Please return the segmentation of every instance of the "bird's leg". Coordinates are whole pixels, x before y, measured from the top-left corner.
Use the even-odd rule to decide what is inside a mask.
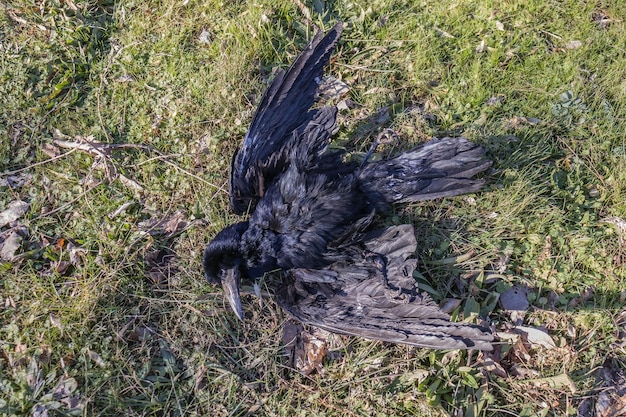
[[[379,144],[384,143],[382,144],[390,143],[391,141],[390,137],[397,139],[398,137],[397,133],[393,130],[388,128],[382,131],[376,138],[372,143],[360,166],[361,170],[369,160],[376,150]]]
[[[377,137],[372,143],[362,162],[361,163],[360,168],[361,170],[371,157],[375,151],[378,146],[379,142]]]
[[[387,273],[387,265],[386,260],[383,255],[374,252],[370,252],[366,254],[365,259],[372,263],[376,268],[377,271],[379,271],[386,297],[392,300],[402,298],[402,288],[392,288],[389,284]]]

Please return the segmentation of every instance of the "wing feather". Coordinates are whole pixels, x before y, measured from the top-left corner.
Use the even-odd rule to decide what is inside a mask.
[[[272,83],[263,95],[241,147],[233,156],[231,164],[230,199],[232,210],[238,215],[253,210],[258,200],[275,177],[281,173],[288,161],[290,148],[289,143],[295,138],[320,139],[317,144],[324,138],[312,135],[302,135],[311,125],[324,127],[328,132],[328,137],[334,126],[335,113],[328,110],[310,110],[316,99],[324,68],[328,63],[342,31],[342,25],[339,21],[325,36],[319,31],[287,71],[279,71]],[[321,118],[325,123],[319,124]]]
[[[418,292],[412,275],[416,264],[412,256],[417,246],[412,226],[402,225],[374,231],[365,237],[366,248],[386,257],[389,286],[399,290],[398,296],[391,295],[389,288],[385,288],[381,279],[373,273],[365,260],[343,264],[336,263],[323,270],[294,269],[286,273],[291,281],[277,295],[277,300],[283,309],[300,321],[332,332],[421,347],[441,349],[470,349],[491,350],[493,337],[488,329],[475,325],[450,321],[450,317],[439,308],[426,294]]]

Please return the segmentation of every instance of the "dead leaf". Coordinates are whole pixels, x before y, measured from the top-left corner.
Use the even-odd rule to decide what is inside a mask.
[[[204,365],[200,365],[194,376],[195,383],[194,386],[194,392],[197,393],[203,389],[207,384],[206,373],[206,368]]]
[[[626,395],[618,396],[610,394],[606,392],[601,392],[596,403],[596,415],[599,417],[623,417],[626,413]]]
[[[516,326],[513,330],[522,334],[525,335],[527,341],[532,349],[536,349],[542,347],[546,349],[555,349],[556,346],[552,338],[545,332],[539,329],[531,327],[523,326]]]
[[[487,49],[485,40],[483,38],[480,43],[476,48],[476,52],[478,53],[482,53],[483,52]]]
[[[16,307],[16,305],[14,299],[9,295],[5,300],[5,307],[10,307],[15,309]]]
[[[173,261],[175,260],[175,255],[173,251],[168,248],[162,248],[162,249],[148,253],[144,259],[146,266],[146,276],[150,279],[153,284],[158,285],[166,284],[169,277],[175,273],[177,269]]]
[[[6,226],[6,225],[15,221],[21,217],[28,211],[30,204],[26,202],[19,200],[14,200],[9,203],[6,209],[0,212],[0,228]]]
[[[543,121],[541,119],[533,118],[529,118],[521,116],[515,116],[505,121],[507,122],[506,123],[507,127],[512,129],[516,129],[526,124],[535,125],[539,124]]]
[[[364,92],[363,95],[376,95],[385,94],[391,91],[390,89],[383,87],[374,87]]]
[[[600,382],[599,387],[591,391],[585,395],[586,399],[581,402],[578,407],[578,415],[585,417],[594,415],[598,417],[617,417],[626,415],[626,372],[624,369],[624,362],[622,358],[610,358],[605,361],[603,366],[596,374],[596,379]]]
[[[15,188],[22,187],[26,183],[32,179],[32,174],[27,173],[23,172],[18,175],[11,175],[1,178],[0,179],[0,187],[6,187]]]
[[[568,306],[569,307],[576,307],[576,306],[584,304],[592,298],[594,294],[594,289],[591,287],[587,287],[579,296],[575,297],[569,301]]]
[[[7,261],[13,261],[17,253],[21,246],[21,243],[23,239],[22,234],[16,229],[10,231],[8,235],[2,243],[0,243],[0,259]]]
[[[528,288],[524,286],[518,285],[513,286],[513,287],[501,294],[499,301],[503,309],[509,311],[514,310],[523,311],[527,311],[529,307],[529,303],[527,297],[528,292]]]
[[[527,287],[520,285],[516,285],[499,296],[499,302],[503,310],[504,310],[510,315],[511,319],[514,324],[521,324],[529,307],[529,303],[527,297],[529,289]]]
[[[509,369],[510,375],[519,379],[526,379],[539,376],[540,374],[539,372],[526,366],[526,365],[520,363],[516,363],[511,365]]]
[[[526,363],[530,362],[531,356],[529,353],[522,337],[516,340],[509,353],[508,358],[514,363]]]
[[[50,314],[49,317],[50,322],[52,325],[60,330],[62,330],[62,326],[61,321],[58,316],[57,316],[54,314]]]
[[[491,353],[487,353],[480,364],[480,368],[499,377],[504,378],[508,377],[506,370],[502,366],[495,358]]]
[[[119,206],[116,210],[111,213],[107,214],[110,219],[113,219],[118,216],[122,213],[129,207],[133,204],[134,204],[134,201],[129,201]]]
[[[75,395],[72,395],[76,390],[78,386],[77,381],[73,378],[62,378],[61,380],[57,385],[53,393],[53,398],[62,403],[70,410],[81,409],[83,408],[83,403],[81,399],[79,394]]]
[[[305,375],[309,375],[316,370],[321,373],[323,368],[322,363],[326,353],[326,340],[318,338],[316,335],[303,331],[300,335],[302,341],[301,345],[297,345],[296,352],[296,360],[295,364],[297,369]]]
[[[548,386],[555,389],[569,388],[572,394],[576,392],[576,386],[572,379],[570,378],[568,374],[564,373],[562,374],[550,377],[526,380],[536,386]]]
[[[332,76],[329,76],[324,78],[319,88],[319,95],[320,99],[328,101],[332,100],[336,100],[340,98],[349,92],[349,86],[342,81]]]
[[[28,364],[27,368],[26,377],[26,382],[29,387],[35,392],[39,386],[44,383],[43,378],[43,374],[39,367],[39,366],[35,358],[31,357]]]
[[[572,50],[579,49],[583,45],[581,41],[575,40],[570,40],[572,41],[568,41],[565,46],[567,50],[568,49]]]
[[[48,409],[43,405],[37,405],[30,417],[47,417],[49,416]]]
[[[443,30],[436,26],[434,26],[433,29],[441,36],[447,38],[454,39],[455,37],[451,34]]]
[[[442,311],[448,314],[450,314],[459,307],[462,301],[462,300],[459,299],[447,298],[443,300],[442,301],[439,306]]]
[[[42,152],[52,159],[57,157],[61,154],[59,148],[49,143],[44,143],[40,148]]]
[[[68,261],[60,260],[61,261],[54,262],[52,265],[52,269],[57,272],[60,276],[62,276],[67,272],[69,268],[72,264]]]
[[[282,343],[284,347],[284,351],[285,355],[289,358],[290,366],[294,367],[293,366],[293,359],[296,345],[299,333],[303,330],[303,326],[299,323],[292,321],[290,321],[285,324],[283,328],[282,339]]]
[[[191,223],[186,219],[186,215],[183,211],[179,210],[174,213],[161,219],[153,218],[139,223],[138,225],[139,229],[152,235],[159,235],[164,234],[170,236],[176,233],[181,232]]]
[[[316,370],[321,373],[323,369],[322,363],[328,349],[327,337],[331,334],[323,330],[315,328],[311,328],[307,332],[300,323],[290,322],[284,326],[283,331],[282,340],[285,347],[285,353],[289,360],[289,365],[305,375],[309,375]]]
[[[502,94],[498,94],[498,95],[490,97],[486,102],[485,104],[489,106],[493,106],[507,102],[506,101],[506,96]]]
[[[622,19],[615,19],[611,18],[605,10],[601,10],[594,12],[592,16],[592,21],[595,23],[602,29],[606,28],[609,24],[617,22],[622,22]]]
[[[127,338],[130,342],[142,342],[149,339],[154,332],[153,330],[147,327],[142,326],[138,326],[128,333]]]
[[[212,34],[207,30],[205,29],[204,28],[198,37],[199,42],[205,44],[210,44],[212,40]]]
[[[67,242],[67,250],[69,253],[70,263],[75,267],[81,267],[81,262],[87,254],[87,249],[82,247],[76,246],[71,242]]]
[[[87,349],[88,355],[91,360],[96,363],[99,367],[104,368],[106,367],[106,364],[102,358],[99,354],[89,349]]]

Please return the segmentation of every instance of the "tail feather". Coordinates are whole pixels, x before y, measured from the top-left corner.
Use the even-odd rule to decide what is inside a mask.
[[[421,146],[390,159],[367,164],[359,174],[361,187],[376,206],[383,207],[393,203],[413,202],[460,195],[479,191],[485,181],[471,178],[475,175],[489,168],[492,162],[485,159],[485,151],[481,146],[470,142],[464,138],[434,139]]]

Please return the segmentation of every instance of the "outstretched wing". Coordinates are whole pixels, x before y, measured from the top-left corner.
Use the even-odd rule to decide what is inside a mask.
[[[240,214],[253,209],[266,188],[281,171],[288,161],[289,145],[293,138],[302,138],[304,132],[312,130],[311,125],[315,127],[323,126],[325,130],[323,135],[304,135],[306,139],[315,141],[314,147],[327,142],[335,122],[336,110],[326,107],[310,110],[315,101],[323,73],[342,31],[342,25],[340,21],[324,36],[320,31],[300,54],[289,69],[279,71],[272,83],[263,95],[241,147],[234,155],[231,163],[230,202],[235,213]]]
[[[491,161],[485,159],[485,150],[479,145],[471,142],[464,138],[447,138],[435,139],[395,157],[366,164],[359,174],[360,185],[371,201],[375,202],[377,208],[382,209],[392,203],[406,203],[460,195],[478,191],[485,182],[471,177],[491,167]]]
[[[427,295],[418,293],[412,276],[416,263],[411,257],[417,247],[412,226],[403,224],[370,233],[366,239],[367,249],[385,256],[387,260],[388,287],[364,260],[346,264],[336,263],[325,269],[317,270],[295,269],[288,272],[291,281],[277,296],[277,300],[283,309],[300,321],[332,332],[391,342],[436,349],[470,349],[491,350],[493,337],[489,330],[475,325],[453,322]]]

